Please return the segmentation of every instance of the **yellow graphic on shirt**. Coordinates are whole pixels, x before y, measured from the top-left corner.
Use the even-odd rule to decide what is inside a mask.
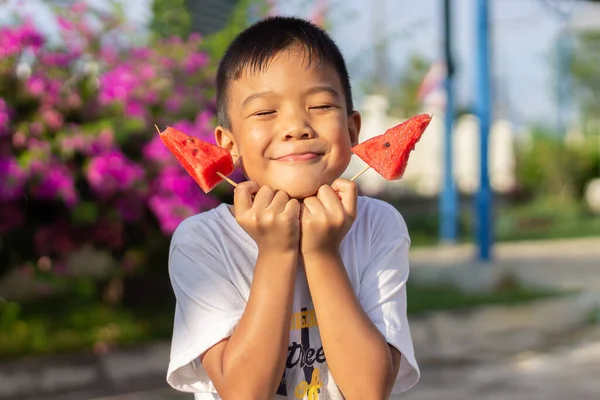
[[[311,379],[311,382],[309,383],[305,381],[300,382],[296,388],[294,394],[297,399],[303,399],[306,394],[308,400],[319,400],[319,390],[322,386],[322,382],[320,378],[320,372],[319,368],[314,368]]]
[[[291,323],[290,330],[297,330],[305,328],[309,328],[318,326],[315,310],[309,310],[293,313],[291,317]]]

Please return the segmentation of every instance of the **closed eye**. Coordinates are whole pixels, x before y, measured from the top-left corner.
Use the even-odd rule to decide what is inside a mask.
[[[311,107],[311,109],[324,110],[331,109],[335,107],[331,105],[321,105],[319,106],[315,106]]]
[[[268,110],[266,111],[261,111],[254,114],[256,116],[265,116],[270,115],[275,113],[276,112],[272,110]]]

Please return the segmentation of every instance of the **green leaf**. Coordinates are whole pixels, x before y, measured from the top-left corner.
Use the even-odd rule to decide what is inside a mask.
[[[0,304],[0,326],[7,328],[11,325],[18,321],[21,310],[21,308],[19,304],[15,302],[5,302]]]
[[[72,217],[73,222],[80,224],[87,224],[94,223],[98,218],[98,208],[94,203],[90,202],[82,202],[76,206],[73,212]]]

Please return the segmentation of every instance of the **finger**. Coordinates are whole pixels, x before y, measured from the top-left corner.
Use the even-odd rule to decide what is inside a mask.
[[[331,211],[337,211],[346,212],[337,193],[331,186],[327,185],[322,185],[317,192],[317,196],[323,205],[326,210]]]
[[[259,184],[253,181],[247,181],[239,184],[234,190],[234,207],[235,213],[242,213],[248,210],[252,207],[253,201],[253,194],[259,190]]]
[[[299,217],[300,215],[301,206],[298,200],[296,199],[291,199],[285,204],[283,212],[290,215],[295,215],[293,216]]]
[[[289,200],[289,198],[288,194],[284,191],[279,190],[275,193],[273,198],[269,206],[269,208],[270,208],[278,212],[283,212]]]
[[[274,195],[274,191],[271,187],[267,186],[262,186],[258,191],[254,197],[253,208],[258,209],[263,209],[268,207],[273,199]]]
[[[320,200],[316,197],[312,196],[304,199],[303,202],[306,211],[313,215],[321,213],[323,213],[325,210]]]
[[[345,179],[339,179],[334,181],[331,186],[334,191],[338,192],[341,199],[341,202],[347,214],[354,216],[356,216],[357,210],[357,199],[358,195],[357,186],[355,182]]]

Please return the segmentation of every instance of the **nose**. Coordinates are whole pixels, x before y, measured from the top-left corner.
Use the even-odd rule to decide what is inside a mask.
[[[316,137],[316,133],[312,127],[309,121],[304,116],[299,114],[291,115],[283,119],[282,130],[281,130],[284,140],[292,140],[290,139],[303,140],[310,139]]]

